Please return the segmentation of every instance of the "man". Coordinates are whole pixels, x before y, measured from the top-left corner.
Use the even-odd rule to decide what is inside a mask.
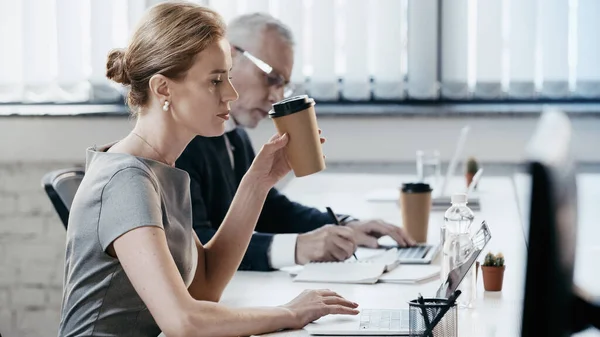
[[[188,146],[175,165],[190,174],[194,229],[203,243],[208,242],[217,231],[227,212],[241,179],[252,163],[254,153],[249,137],[243,128],[254,128],[267,116],[272,104],[291,94],[289,82],[293,64],[293,40],[290,30],[278,20],[266,14],[252,14],[235,18],[228,27],[228,38],[231,44],[233,61],[232,82],[239,94],[239,99],[231,104],[231,119],[227,122],[225,136],[212,138],[196,137]],[[296,264],[303,264],[313,261],[335,261],[347,259],[354,253],[357,246],[378,247],[377,238],[388,234],[401,245],[411,245],[415,242],[399,227],[377,220],[360,221],[347,216],[340,216],[340,220],[347,226],[333,226],[334,220],[326,213],[291,201],[273,188],[266,200],[254,234],[240,267],[244,270],[268,271]]]

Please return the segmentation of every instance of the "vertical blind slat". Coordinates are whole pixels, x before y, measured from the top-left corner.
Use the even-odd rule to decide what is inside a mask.
[[[291,80],[297,87],[297,93],[304,93],[304,68],[305,64],[304,60],[305,44],[304,24],[305,16],[304,14],[305,10],[303,0],[287,0],[284,7],[280,2],[279,4],[277,12],[274,13],[277,18],[287,25],[292,32],[295,44],[294,47],[294,66],[292,70]]]
[[[543,84],[542,95],[549,97],[564,97],[568,95],[568,78],[569,74],[568,61],[569,46],[568,41],[568,28],[569,8],[568,1],[564,0],[544,0],[540,7],[541,28],[542,72]]]
[[[0,72],[3,76],[0,76],[0,103],[17,102],[22,101],[23,77],[23,60],[22,56],[23,48],[23,30],[21,29],[23,17],[23,7],[22,2],[14,1],[2,1],[0,4],[0,32],[12,32],[9,34],[0,34],[0,45],[7,49],[0,53]],[[9,49],[11,52],[4,52]]]
[[[408,4],[408,90],[409,96],[420,99],[428,99],[438,97],[437,72],[437,56],[438,52],[437,39],[437,26],[430,23],[436,22],[438,13],[437,0],[410,0]]]
[[[442,58],[442,92],[445,96],[453,98],[465,98],[469,95],[468,80],[468,64],[469,60],[468,49],[468,0],[446,0],[442,2],[442,52],[444,56]]]
[[[600,1],[594,0],[579,0],[578,7],[578,25],[577,29],[578,35],[577,47],[578,45],[577,56],[577,71],[576,76],[577,80],[576,91],[579,96],[588,97],[600,96]]]
[[[403,85],[404,81],[401,64],[402,60],[402,48],[406,48],[406,42],[403,38],[402,33],[402,22],[405,16],[402,10],[401,1],[397,0],[370,0],[370,6],[374,7],[374,15],[370,17],[373,27],[370,38],[373,42],[371,55],[374,57],[373,68],[373,94],[375,98],[384,99],[399,99],[403,98]]]
[[[312,34],[309,41],[310,41],[309,51],[310,55],[310,62],[312,66],[312,73],[310,77],[310,93],[315,99],[330,100],[334,100],[338,99],[338,91],[337,78],[335,72],[335,29],[334,0],[322,0],[318,1],[313,1],[310,11],[311,24],[310,26]]]
[[[504,0],[508,1],[509,13],[508,43],[509,53],[509,68],[508,72],[509,82],[509,96],[516,98],[522,98],[533,97],[535,90],[536,60],[538,13],[536,0],[525,1],[517,0]]]
[[[476,81],[475,96],[482,98],[497,98],[501,96],[502,92],[502,88],[501,84],[503,71],[502,57],[504,44],[502,38],[502,20],[503,14],[502,1],[477,0],[477,24],[476,47]]]
[[[367,32],[366,28],[367,20],[365,13],[367,13],[368,5],[367,0],[347,0],[345,3],[345,16],[344,28],[345,32],[344,39],[344,47],[343,52],[345,60],[345,68],[343,87],[343,97],[352,100],[365,100],[370,98],[370,90],[367,48]]]

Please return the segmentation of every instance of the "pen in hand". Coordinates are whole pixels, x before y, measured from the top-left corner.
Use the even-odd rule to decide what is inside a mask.
[[[335,214],[330,207],[326,207],[327,211],[330,216],[334,221],[337,226],[343,226],[340,222],[336,215]],[[358,260],[354,252],[353,255],[356,260]]]

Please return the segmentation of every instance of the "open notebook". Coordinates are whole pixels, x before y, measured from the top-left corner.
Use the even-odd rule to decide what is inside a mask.
[[[351,259],[341,262],[327,262],[311,263],[307,264],[299,271],[294,279],[295,282],[313,282],[336,283],[351,283],[372,284],[377,282],[384,273],[394,270],[399,264],[397,257],[397,249],[392,249],[383,254],[369,259],[356,261]]]
[[[295,276],[294,282],[348,283],[373,284],[377,282],[392,283],[407,283],[407,284],[431,281],[439,278],[440,267],[436,265],[422,265],[400,264],[398,258],[397,249],[391,249],[387,250],[358,248],[357,255],[361,257],[359,261],[351,259],[344,262],[335,262],[311,263],[304,266],[297,266],[281,269]]]
[[[386,283],[400,283],[411,284],[431,281],[439,279],[441,268],[437,265],[423,265],[403,264],[391,271],[382,275],[379,279],[379,282]]]

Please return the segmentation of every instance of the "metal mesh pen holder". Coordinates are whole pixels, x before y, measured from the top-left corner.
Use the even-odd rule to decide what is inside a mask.
[[[458,336],[458,313],[456,303],[449,304],[448,299],[438,298],[424,298],[422,306],[417,299],[409,302],[409,331],[411,337],[454,337]]]

